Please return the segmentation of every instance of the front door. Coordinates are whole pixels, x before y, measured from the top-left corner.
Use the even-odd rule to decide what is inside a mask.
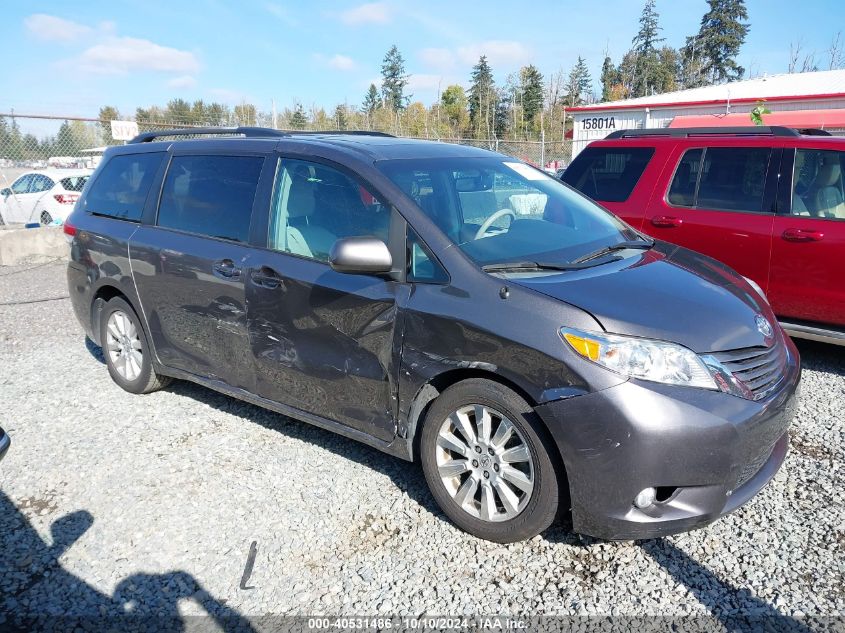
[[[254,383],[253,365],[248,342],[245,285],[253,249],[249,245],[250,224],[259,180],[265,157],[255,155],[187,155],[173,155],[164,180],[155,226],[142,226],[132,235],[130,247],[133,273],[158,358],[164,365],[251,390]]]
[[[786,169],[781,183],[782,193],[779,212],[774,221],[771,272],[768,295],[776,314],[788,320],[802,320],[845,328],[845,276],[842,272],[842,259],[845,252],[845,153],[820,146],[789,150],[787,165],[795,169]]]
[[[256,366],[256,390],[258,395],[352,427],[386,441],[394,437],[396,378],[399,347],[396,299],[403,286],[383,276],[344,274],[333,271],[328,263],[329,251],[337,238],[371,235],[389,242],[394,211],[367,187],[336,166],[324,163],[284,158],[280,161],[267,223],[267,249],[257,251],[246,286],[250,343]]]
[[[38,221],[39,217],[34,217],[37,203],[47,190],[53,187],[54,183],[50,178],[41,174],[25,174],[16,180],[10,188],[10,194],[5,196],[5,205],[3,211],[3,217],[6,222],[25,223]]]
[[[771,238],[780,154],[780,150],[764,146],[734,147],[710,147],[687,149],[674,157],[675,170],[668,189],[656,190],[646,215],[643,230],[656,238],[677,244],[720,260],[743,275],[752,279],[765,290],[767,286]]]

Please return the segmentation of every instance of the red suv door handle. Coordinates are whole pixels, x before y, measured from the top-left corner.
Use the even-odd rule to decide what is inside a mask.
[[[788,228],[782,234],[782,239],[793,242],[804,242],[819,241],[823,239],[824,233],[820,231],[812,231],[800,229]]]
[[[654,216],[651,220],[652,224],[657,227],[670,228],[674,228],[679,227],[683,224],[683,219],[672,216]]]

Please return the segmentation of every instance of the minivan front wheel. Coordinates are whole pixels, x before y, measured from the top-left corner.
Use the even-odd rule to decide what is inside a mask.
[[[160,389],[170,382],[169,378],[157,374],[153,368],[146,336],[132,307],[121,298],[113,298],[104,306],[100,320],[101,329],[100,338],[105,359],[111,378],[124,390],[138,394],[148,393]]]
[[[443,511],[461,528],[478,537],[501,543],[513,542],[529,538],[548,528],[556,516],[559,499],[558,478],[548,449],[537,426],[536,413],[518,394],[498,383],[483,379],[470,379],[456,384],[446,390],[435,400],[426,416],[420,442],[421,460],[425,476],[433,495]]]

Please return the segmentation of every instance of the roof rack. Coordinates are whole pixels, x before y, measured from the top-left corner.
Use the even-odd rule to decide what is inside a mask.
[[[128,142],[131,144],[151,142],[161,137],[186,136],[243,136],[249,138],[279,138],[303,135],[363,135],[389,137],[394,136],[383,132],[357,130],[347,131],[286,131],[269,128],[246,126],[236,127],[202,127],[169,129],[140,133]]]
[[[823,129],[817,128],[804,128],[798,130],[801,135],[814,136],[832,136],[831,132]]]
[[[662,136],[667,137],[685,137],[715,135],[756,136],[765,136],[763,135],[790,137],[800,136],[799,132],[795,129],[779,126],[745,126],[741,127],[709,127],[687,128],[665,128],[631,129],[614,131],[605,138],[610,139]]]

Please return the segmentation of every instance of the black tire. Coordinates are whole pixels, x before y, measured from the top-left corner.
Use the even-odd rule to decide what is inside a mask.
[[[40,222],[42,226],[46,226],[50,225],[53,221],[52,217],[48,211],[45,210],[40,213]]]
[[[560,500],[560,482],[563,478],[555,466],[556,461],[551,457],[553,449],[544,438],[545,434],[537,415],[526,401],[513,391],[498,383],[484,379],[467,379],[446,389],[431,405],[424,421],[420,441],[420,456],[425,477],[433,496],[443,511],[456,525],[476,537],[500,543],[509,543],[528,539],[547,529],[556,517]],[[453,413],[468,405],[481,405],[497,411],[507,417],[518,431],[533,460],[534,487],[524,508],[512,518],[495,522],[474,516],[455,501],[441,478],[437,465],[438,437],[441,425]]]
[[[137,315],[131,305],[123,299],[115,297],[103,307],[100,319],[100,339],[104,356],[110,376],[117,385],[128,392],[138,394],[146,394],[160,389],[168,385],[173,380],[169,377],[157,374],[153,369],[148,339]],[[116,366],[109,349],[109,342],[112,338],[108,331],[109,319],[118,311],[127,317],[134,327],[140,344],[140,351],[142,358],[140,369],[132,379],[127,379]]]

